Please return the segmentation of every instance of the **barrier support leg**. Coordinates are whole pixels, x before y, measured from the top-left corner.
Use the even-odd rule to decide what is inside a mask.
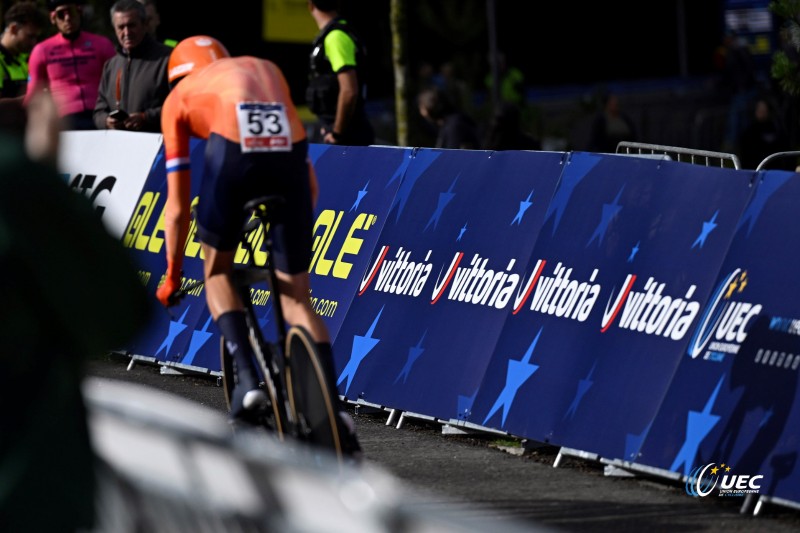
[[[397,409],[391,409],[390,412],[389,416],[386,422],[386,425],[389,426],[394,424],[397,417],[398,411]]]
[[[740,514],[749,514],[750,510],[753,506],[757,497],[755,494],[747,494],[745,497],[743,502],[740,508]]]

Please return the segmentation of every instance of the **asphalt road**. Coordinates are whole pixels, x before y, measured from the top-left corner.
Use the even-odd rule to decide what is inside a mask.
[[[759,516],[740,513],[742,500],[738,498],[693,498],[687,495],[682,484],[673,484],[659,478],[605,476],[604,465],[571,457],[562,460],[557,468],[553,467],[558,451],[555,447],[542,447],[520,455],[507,451],[506,446],[516,444],[486,435],[446,435],[439,424],[407,417],[400,429],[387,424],[389,413],[382,410],[352,408],[366,460],[386,470],[413,488],[426,494],[425,501],[432,511],[444,509],[503,524],[521,521],[535,529],[539,527],[559,531],[656,531],[800,532],[800,511],[777,505],[765,505]],[[128,381],[170,392],[222,412],[226,409],[223,391],[212,377],[181,374],[163,374],[158,366],[139,362],[129,369],[129,359],[118,354],[91,359],[87,369],[90,376]]]

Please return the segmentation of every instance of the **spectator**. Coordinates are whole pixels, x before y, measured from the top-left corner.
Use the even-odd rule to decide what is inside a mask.
[[[146,27],[147,31],[154,39],[158,40],[158,28],[161,21],[156,2],[156,0],[137,0],[145,6],[147,17]],[[173,48],[177,45],[177,41],[172,39],[165,39],[162,43],[172,48]]]
[[[22,106],[28,79],[28,57],[47,22],[47,16],[34,1],[23,1],[12,5],[5,14],[5,26],[0,39],[0,126],[21,133],[25,123],[25,112]]]
[[[620,141],[637,141],[636,127],[630,117],[622,111],[618,96],[612,92],[601,97],[602,108],[596,116],[592,124],[589,150],[602,153],[614,153]]]
[[[498,107],[492,119],[485,139],[483,148],[487,150],[541,150],[541,144],[538,140],[523,130],[521,123],[521,113],[518,106],[509,102],[503,102]]]
[[[440,68],[441,87],[449,97],[451,101],[458,110],[472,116],[474,111],[472,93],[467,82],[458,75],[455,63],[447,61],[443,63]]]
[[[722,67],[721,78],[721,92],[727,100],[728,106],[728,113],[722,150],[733,151],[737,148],[736,144],[747,120],[748,111],[752,102],[757,95],[758,83],[756,68],[746,40],[742,37],[729,33],[724,37],[723,45],[718,53],[718,63]]]
[[[780,124],[774,117],[770,106],[765,98],[758,98],[755,103],[753,110],[753,119],[742,132],[739,138],[740,165],[745,169],[755,169],[768,155],[789,150],[789,145],[784,130]],[[794,162],[785,165],[787,160],[777,161],[784,164],[782,168],[792,171],[795,167]]]
[[[420,115],[436,128],[437,132],[435,147],[439,148],[462,149],[479,149],[479,144],[476,124],[468,115],[456,109],[445,92],[436,86],[423,90],[418,96],[418,108]]]
[[[103,67],[106,61],[114,56],[114,45],[108,38],[82,30],[82,7],[77,0],[48,0],[51,23],[56,26],[58,33],[36,45],[32,51],[30,59],[30,76],[25,99],[26,106],[32,95],[45,88],[49,90],[52,94],[64,124],[64,129],[72,130],[95,129],[95,125],[92,117]]]
[[[5,27],[0,39],[0,98],[11,98],[24,97],[28,78],[28,60],[30,52],[36,43],[47,21],[46,15],[34,1],[22,1],[12,5],[5,14]]]
[[[525,79],[522,71],[508,63],[506,55],[502,52],[498,52],[496,56],[498,77],[499,81],[499,96],[501,101],[514,103],[522,109],[525,103],[524,86]],[[486,77],[485,82],[487,88],[491,92],[494,85],[491,71]]]
[[[308,107],[318,118],[318,123],[309,141],[349,145],[368,145],[374,143],[374,132],[365,111],[366,79],[365,69],[366,49],[349,24],[339,16],[339,0],[308,0],[310,12],[320,30],[312,43],[310,62],[311,67],[307,98]]]
[[[117,54],[104,65],[94,112],[94,123],[98,129],[122,129],[136,131],[161,132],[161,109],[169,90],[167,78],[167,66],[172,48],[156,41],[146,30],[146,15],[145,6],[137,0],[116,0],[111,9],[111,22],[119,42]],[[122,110],[122,115],[111,113]]]

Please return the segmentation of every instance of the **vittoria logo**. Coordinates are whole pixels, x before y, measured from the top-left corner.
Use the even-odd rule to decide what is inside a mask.
[[[642,290],[635,290],[636,275],[628,275],[616,297],[612,293],[603,316],[601,331],[606,332],[615,320],[619,319],[618,323],[620,328],[652,335],[662,336],[677,340],[682,339],[699,311],[700,306],[698,302],[691,299],[696,289],[696,285],[690,285],[683,296],[671,296],[666,293],[666,284],[657,282],[652,276],[648,279]]]

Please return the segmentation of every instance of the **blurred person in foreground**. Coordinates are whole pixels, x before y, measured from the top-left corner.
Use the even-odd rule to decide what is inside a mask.
[[[312,43],[312,50],[310,58],[310,77],[306,97],[309,109],[319,118],[311,141],[356,146],[366,146],[374,143],[374,130],[365,112],[366,86],[366,49],[347,21],[339,15],[339,0],[308,0],[308,8],[320,31]]]
[[[147,297],[128,251],[107,232],[88,199],[70,189],[56,168],[60,118],[50,94],[42,90],[29,96],[27,130],[23,136],[0,130],[0,289],[4,302],[0,316],[0,367],[0,400],[5,407],[0,415],[0,529],[4,531],[89,531],[94,527],[97,459],[92,448],[81,389],[86,359],[100,355],[130,340],[146,319]]]
[[[137,0],[117,0],[110,9],[111,21],[118,40],[117,54],[105,63],[93,115],[97,129],[119,129],[135,131],[160,132],[162,105],[169,91],[167,76],[167,66],[172,48],[156,41],[147,31],[145,6]]]
[[[25,123],[25,114],[23,104],[28,78],[28,61],[30,53],[47,23],[47,14],[34,1],[22,1],[14,4],[5,12],[4,27],[0,40],[0,128],[11,129],[22,135]]]
[[[82,2],[75,0],[47,0],[51,22],[58,30],[57,34],[37,44],[32,50],[29,63],[30,77],[25,100],[26,106],[33,94],[45,89],[51,91],[66,130],[77,130],[94,129],[93,112],[104,63],[115,55],[114,45],[108,38],[82,30]]]
[[[204,174],[200,178],[199,200],[195,212],[198,236],[202,244],[206,301],[210,312],[233,357],[236,372],[230,415],[232,424],[251,423],[255,413],[267,403],[266,393],[260,388],[243,305],[231,280],[235,255],[248,214],[243,209],[248,201],[266,195],[280,195],[287,202],[281,218],[272,224],[276,242],[273,254],[285,320],[292,325],[303,325],[316,341],[330,391],[337,391],[333,356],[327,325],[311,306],[309,296],[314,203],[319,189],[308,153],[306,133],[293,102],[288,84],[281,70],[272,61],[246,56],[232,58],[220,41],[208,36],[194,36],[180,42],[171,54],[168,75],[172,89],[163,106],[162,120],[167,178],[167,197],[165,211],[165,241],[167,270],[155,296],[167,307],[181,284],[184,247],[190,228],[191,196],[190,137],[206,139]],[[339,432],[351,455],[361,453],[351,417],[340,405]]]

